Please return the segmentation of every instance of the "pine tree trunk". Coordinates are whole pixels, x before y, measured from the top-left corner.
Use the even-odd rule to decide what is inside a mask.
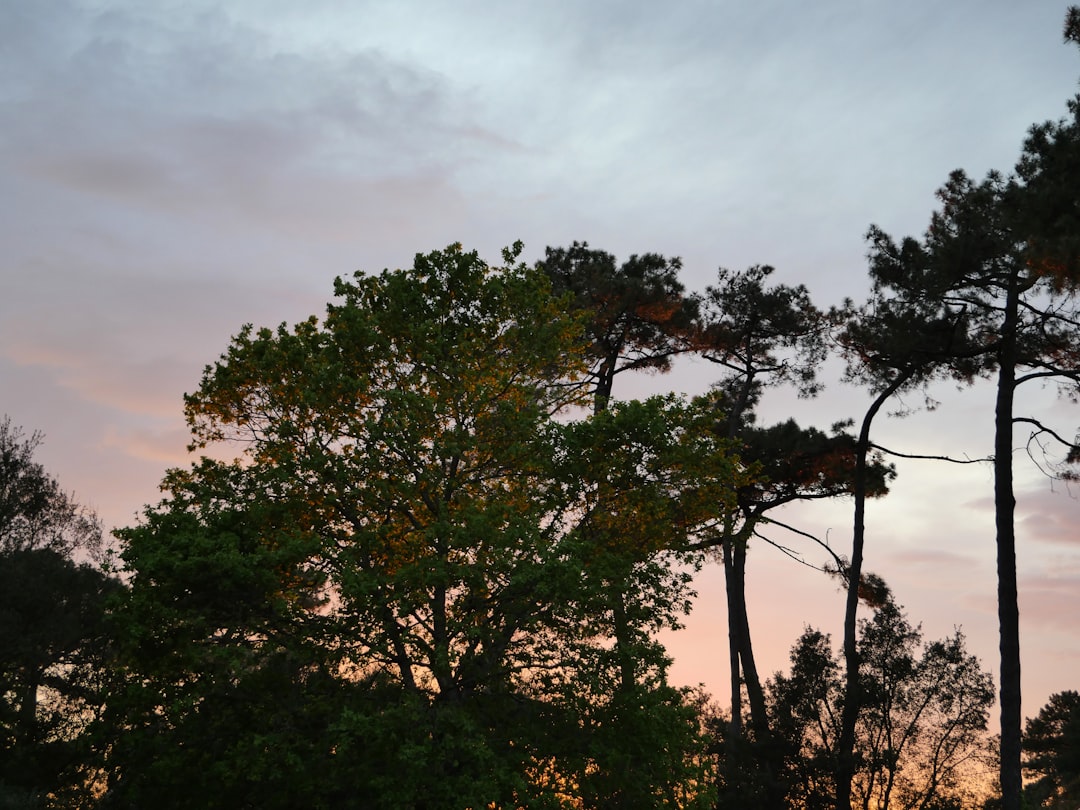
[[[729,534],[722,547],[726,591],[730,680],[731,717],[729,724],[729,740],[732,745],[742,736],[742,707],[741,672],[739,655],[742,644],[739,635],[742,627],[736,620],[738,609],[736,605],[734,564],[732,550],[734,541]]]
[[[854,775],[855,729],[862,701],[859,680],[859,663],[857,647],[857,615],[865,542],[865,508],[867,493],[867,472],[870,449],[870,429],[874,418],[886,401],[908,381],[916,371],[915,366],[900,372],[874,400],[864,416],[856,449],[856,464],[853,483],[854,506],[852,552],[848,567],[843,646],[845,665],[845,682],[840,734],[836,752],[836,810],[851,810],[851,787]]]
[[[1013,431],[1013,403],[1015,390],[1016,344],[1019,290],[1015,279],[1008,291],[1002,335],[995,417],[995,514],[997,557],[1000,670],[1000,714],[1001,736],[999,777],[1002,791],[1002,810],[1020,810],[1022,787],[1021,755],[1021,669],[1019,642],[1019,618],[1014,519],[1015,506],[1012,459]]]
[[[736,544],[733,553],[733,568],[735,592],[734,604],[737,611],[735,618],[739,628],[739,655],[743,677],[746,687],[751,716],[751,725],[759,742],[763,742],[769,735],[769,726],[765,699],[754,657],[747,610],[745,584],[747,549],[746,544]]]

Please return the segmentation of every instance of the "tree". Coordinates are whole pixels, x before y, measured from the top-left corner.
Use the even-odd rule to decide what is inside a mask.
[[[1074,806],[1080,795],[1080,693],[1073,690],[1052,694],[1046,705],[1041,708],[1037,716],[1026,722],[1023,741],[1024,769],[1038,779],[1025,788],[1025,796],[1032,806],[1059,808]]]
[[[95,557],[101,552],[102,532],[100,521],[92,511],[77,503],[72,496],[64,492],[55,478],[49,475],[42,465],[33,460],[34,453],[45,438],[38,431],[27,437],[5,415],[0,422],[0,553],[46,549],[66,555],[81,553]]]
[[[857,309],[849,300],[834,317],[845,322],[837,338],[847,361],[845,379],[869,386],[874,396],[863,416],[855,445],[852,481],[853,509],[852,553],[846,564],[837,567],[846,584],[843,648],[844,654],[844,695],[839,738],[834,752],[836,771],[836,807],[850,808],[852,779],[855,775],[856,728],[863,701],[857,634],[859,601],[874,599],[875,576],[864,573],[867,499],[883,492],[881,481],[882,454],[871,439],[873,423],[889,399],[903,391],[923,389],[936,379],[950,376],[969,382],[978,370],[983,347],[971,343],[961,310],[933,296],[900,296],[892,287],[889,261],[896,253],[880,249],[880,233],[872,228],[869,235],[873,245],[870,256],[872,289],[869,301]]]
[[[633,255],[619,266],[612,254],[590,248],[586,242],[575,242],[568,248],[545,248],[545,258],[536,265],[549,276],[556,294],[570,293],[574,307],[587,314],[586,329],[595,411],[603,410],[611,398],[615,376],[629,370],[668,371],[673,357],[688,350],[685,337],[698,313],[698,302],[694,297],[685,295],[684,287],[677,277],[682,261],[655,254]]]
[[[548,275],[556,291],[570,294],[573,306],[585,316],[594,415],[601,418],[616,404],[613,398],[615,377],[628,371],[669,371],[673,357],[689,349],[688,337],[698,311],[698,299],[685,295],[678,274],[682,262],[655,254],[633,255],[619,266],[614,256],[576,242],[569,248],[546,248],[545,257],[536,266]],[[622,557],[621,567],[608,567],[604,591],[611,599],[599,612],[611,614],[612,654],[618,661],[619,678],[615,687],[617,702],[630,706],[640,702],[639,675],[642,662],[651,658],[642,654],[642,639],[631,624],[635,588],[634,557]],[[609,530],[602,527],[598,509],[613,507],[608,496],[609,481],[598,486],[595,506],[588,509],[589,520],[579,524],[578,530],[593,536],[591,542],[611,546],[611,539],[603,537]],[[649,781],[639,754],[628,755],[616,781],[627,787],[632,779],[647,785]],[[630,714],[624,711],[605,722],[612,742],[640,736],[633,729]],[[614,435],[611,446],[605,451],[609,459],[624,458],[623,443],[631,437]],[[639,541],[657,550],[665,547],[655,545],[659,537],[672,538],[649,523],[650,536]],[[710,516],[731,508],[722,501],[731,493],[729,489],[718,503],[705,507]],[[621,803],[638,804],[645,800],[620,787]],[[666,547],[666,553],[677,553],[679,544]],[[698,468],[703,455],[689,461]],[[618,507],[619,519],[624,519],[625,510]],[[626,409],[618,421],[625,422]]]
[[[566,411],[583,400],[587,346],[581,319],[553,294],[545,273],[516,264],[510,250],[499,268],[453,246],[415,258],[413,268],[338,281],[326,317],[275,330],[245,328],[185,402],[196,448],[238,440],[245,453],[234,462],[203,459],[166,477],[167,500],[147,513],[141,525],[120,532],[132,595],[121,614],[129,673],[119,688],[111,771],[115,801],[163,806],[224,801],[221,796],[242,796],[257,771],[293,787],[272,790],[262,806],[333,805],[338,795],[371,807],[556,806],[556,795],[571,795],[589,807],[615,806],[621,791],[633,791],[639,806],[664,806],[667,790],[691,789],[689,762],[697,744],[682,695],[665,684],[666,658],[650,632],[673,624],[687,605],[689,579],[675,564],[693,560],[660,551],[685,542],[741,479],[737,466],[694,410],[675,400],[628,404],[573,422]],[[607,687],[625,678],[626,652],[634,653],[628,703]],[[616,610],[622,610],[627,645],[612,645]],[[269,684],[276,696],[252,697],[254,684]],[[203,752],[192,742],[209,735],[217,745]],[[318,711],[292,714],[309,701]]]
[[[801,395],[810,395],[816,391],[815,370],[825,353],[823,314],[812,305],[805,287],[792,288],[782,285],[767,290],[765,283],[773,268],[758,266],[738,275],[720,269],[717,284],[706,289],[703,320],[694,338],[694,346],[703,357],[723,368],[726,377],[714,386],[713,404],[717,411],[721,434],[744,445],[745,460],[768,463],[772,453],[754,453],[755,445],[768,444],[768,435],[753,428],[753,411],[767,383],[795,382]],[[745,563],[748,543],[769,509],[800,497],[800,488],[788,481],[771,478],[772,486],[757,482],[742,494],[740,509],[710,543],[722,548],[728,603],[729,646],[731,669],[731,719],[733,740],[741,735],[743,680],[747,685],[754,724],[759,735],[767,735],[764,696],[754,660],[745,600]],[[778,353],[790,349],[794,358],[780,357]]]
[[[704,540],[705,546],[721,549],[727,588],[732,711],[726,739],[727,765],[735,769],[724,781],[734,803],[748,800],[735,785],[750,774],[744,758],[764,773],[751,781],[775,787],[770,797],[757,790],[752,801],[761,806],[779,806],[783,795],[778,770],[770,775],[773,749],[764,693],[755,662],[745,599],[745,575],[748,544],[753,537],[767,539],[763,531],[768,524],[789,528],[772,517],[779,508],[790,503],[845,495],[852,492],[856,443],[838,424],[831,434],[797,425],[792,419],[767,428],[755,425],[754,410],[767,387],[789,384],[804,398],[818,393],[817,371],[826,354],[832,319],[813,305],[805,286],[767,285],[773,268],[758,265],[738,274],[720,270],[717,283],[705,291],[702,321],[692,343],[701,356],[718,366],[724,374],[708,397],[718,419],[718,431],[736,443],[743,462],[755,466],[755,479],[737,493],[738,510],[730,514],[722,529]],[[868,474],[874,478],[868,487],[872,494],[884,494],[891,470],[883,464],[874,464]],[[742,693],[744,684],[750,707],[752,755],[742,756],[735,749],[748,743],[743,727]]]
[[[6,418],[0,421],[0,738],[5,752],[0,772],[0,792],[5,796],[57,794],[87,775],[82,770],[87,725],[100,707],[100,680],[103,672],[105,647],[103,623],[106,597],[120,585],[89,564],[74,561],[74,554],[96,554],[101,548],[101,530],[97,517],[61,490],[59,483],[32,457],[44,438],[39,432],[27,437]]]
[[[977,797],[967,795],[973,775],[977,775],[986,756],[988,714],[994,698],[991,676],[982,670],[977,659],[967,653],[960,631],[941,641],[923,643],[920,627],[913,627],[885,589],[885,598],[871,618],[859,621],[860,677],[863,699],[857,727],[852,797],[861,808],[930,808],[954,801],[970,807]],[[790,675],[777,674],[769,683],[770,704],[778,732],[788,745],[789,806],[808,808],[834,807],[837,749],[842,731],[844,692],[842,657],[834,653],[828,636],[808,628],[792,651]]]
[[[663,627],[674,627],[690,607],[686,587],[701,563],[701,552],[685,552],[691,538],[707,531],[734,506],[734,493],[747,476],[726,453],[727,443],[715,435],[711,411],[670,398],[615,403],[590,419],[570,426],[566,458],[573,466],[563,498],[574,506],[575,524],[567,538],[581,544],[587,559],[583,573],[587,592],[594,595],[582,610],[580,621],[586,640],[610,638],[614,643],[583,647],[580,658],[593,663],[581,671],[570,670],[562,688],[608,757],[597,757],[595,744],[585,760],[578,759],[578,779],[588,796],[585,807],[654,806],[659,798],[671,806],[700,806],[707,796],[702,740],[686,696],[666,686],[667,655],[651,636]],[[687,743],[673,744],[678,737],[689,734],[693,755],[686,757]],[[596,796],[609,796],[605,802],[593,804]],[[698,786],[687,794],[686,784]]]
[[[922,241],[909,238],[898,244],[878,229],[871,230],[874,283],[891,290],[900,305],[937,313],[936,322],[948,326],[955,340],[938,362],[955,377],[992,376],[996,385],[994,428],[994,482],[1001,667],[1001,781],[1005,810],[1019,810],[1021,789],[1021,715],[1019,629],[1016,573],[1015,498],[1013,478],[1014,429],[1018,423],[1031,426],[1028,449],[1040,455],[1047,443],[1059,445],[1064,462],[1080,460],[1080,451],[1075,442],[1034,415],[1017,415],[1017,391],[1026,383],[1057,383],[1062,392],[1073,396],[1080,391],[1080,311],[1075,294],[1080,275],[1078,192],[1080,188],[1080,99],[1069,102],[1070,118],[1032,127],[1012,178],[992,172],[978,184],[957,170],[938,194],[942,204]],[[1067,21],[1066,38],[1075,38],[1070,27],[1075,8]],[[1050,470],[1068,477],[1069,470]]]

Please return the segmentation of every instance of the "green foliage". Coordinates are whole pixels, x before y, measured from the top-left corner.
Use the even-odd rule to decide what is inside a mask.
[[[166,499],[135,527],[119,532],[132,589],[115,612],[116,634],[125,640],[104,737],[111,800],[120,806],[340,806],[343,796],[366,807],[556,806],[575,797],[589,807],[618,806],[620,791],[635,791],[634,806],[674,806],[702,784],[699,733],[681,694],[666,685],[667,658],[652,633],[675,624],[688,607],[694,557],[681,552],[732,500],[745,475],[712,431],[708,415],[673,398],[622,404],[578,422],[566,418],[581,399],[588,340],[543,272],[513,264],[513,251],[498,269],[455,247],[418,257],[411,269],[338,282],[325,318],[275,330],[244,328],[185,403],[197,448],[235,440],[244,452],[236,461],[202,460],[165,478]]]

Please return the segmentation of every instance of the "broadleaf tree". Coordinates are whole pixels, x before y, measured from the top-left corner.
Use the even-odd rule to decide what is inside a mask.
[[[852,795],[856,807],[894,808],[977,807],[991,741],[986,727],[994,697],[992,678],[966,649],[964,636],[958,631],[946,639],[925,643],[921,628],[913,626],[885,588],[882,600],[871,617],[859,620],[859,676],[864,694],[856,732]],[[808,627],[793,649],[789,674],[777,673],[769,683],[770,708],[779,735],[786,743],[786,801],[788,807],[835,808],[836,761],[840,742],[845,688],[842,650],[834,651],[829,635]]]
[[[691,407],[672,399],[630,404],[581,420],[588,345],[582,321],[553,290],[545,273],[518,264],[513,250],[494,268],[458,246],[417,256],[412,268],[338,281],[325,317],[274,330],[245,328],[185,402],[196,448],[240,448],[236,461],[204,460],[166,477],[166,499],[122,535],[132,594],[117,618],[127,637],[128,676],[118,687],[111,771],[115,798],[174,807],[213,795],[215,785],[241,796],[253,756],[277,788],[263,805],[334,804],[338,795],[360,796],[369,807],[556,806],[563,800],[610,807],[628,790],[642,807],[705,802],[704,778],[693,770],[697,735],[681,693],[666,685],[667,658],[650,633],[675,623],[688,604],[688,578],[676,565],[694,563],[664,550],[686,544],[741,482],[742,470]],[[624,649],[611,645],[616,604],[638,657],[630,674],[636,703],[614,701],[607,683],[625,684]],[[282,688],[283,712],[267,711],[246,690],[260,681]],[[184,782],[207,759],[191,742],[213,728],[215,771]],[[319,708],[298,731],[289,708],[305,701]],[[144,742],[165,754],[149,777]],[[232,707],[223,716],[206,710],[213,703]]]

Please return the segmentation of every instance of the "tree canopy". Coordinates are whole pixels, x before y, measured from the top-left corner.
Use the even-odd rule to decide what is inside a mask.
[[[166,478],[167,498],[138,525],[120,532],[131,595],[117,619],[129,641],[124,659],[131,672],[115,705],[129,728],[112,752],[113,794],[124,801],[181,803],[243,793],[268,768],[284,781],[308,760],[324,763],[317,796],[364,787],[371,807],[453,807],[552,801],[556,792],[573,793],[588,806],[667,806],[701,776],[696,725],[681,693],[666,684],[668,660],[652,634],[676,624],[689,605],[690,540],[729,508],[746,475],[702,411],[672,398],[622,404],[581,419],[567,418],[583,398],[588,346],[581,319],[551,289],[545,273],[514,263],[514,250],[495,268],[457,246],[417,257],[412,268],[338,281],[325,317],[274,330],[245,328],[185,402],[196,447],[233,442],[243,453],[234,461],[204,459]],[[269,713],[244,696],[257,684],[284,689],[281,712]],[[289,706],[320,706],[294,735]],[[178,783],[165,777],[195,769],[203,781]],[[300,793],[277,788],[278,806]],[[209,735],[218,748],[193,745]]]

